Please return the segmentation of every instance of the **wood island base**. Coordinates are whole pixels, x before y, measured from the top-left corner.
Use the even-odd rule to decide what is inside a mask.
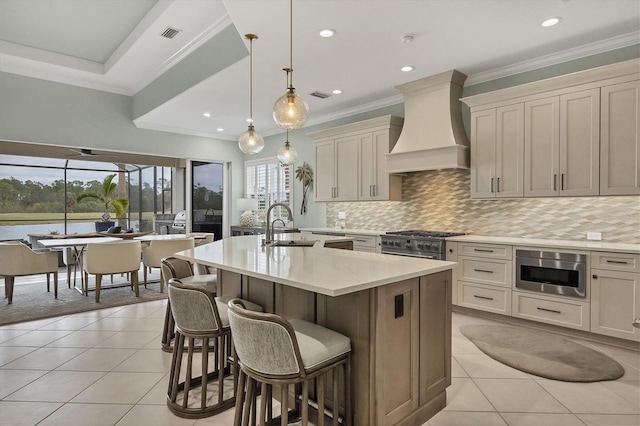
[[[296,318],[317,323],[350,337],[352,344],[352,396],[354,425],[421,425],[446,406],[446,388],[451,384],[451,269],[334,297],[320,294],[218,268],[219,295],[240,297],[263,306],[266,312],[276,313],[286,318]],[[331,407],[331,400],[327,398],[326,404]]]

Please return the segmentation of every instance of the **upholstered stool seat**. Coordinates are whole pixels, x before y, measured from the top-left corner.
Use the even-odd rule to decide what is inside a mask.
[[[176,332],[167,395],[167,404],[170,410],[178,416],[191,419],[211,416],[234,405],[236,396],[235,363],[236,356],[232,356],[231,330],[228,324],[228,307],[224,304],[223,299],[215,300],[211,293],[201,286],[186,285],[171,277],[168,284],[169,301],[176,328]],[[201,352],[195,351],[196,340],[201,341]],[[201,369],[199,373],[194,373],[194,366]],[[186,358],[186,368],[182,368],[183,359]],[[183,358],[184,348],[188,351]],[[210,367],[209,358],[213,358]]]
[[[339,392],[339,382],[343,383],[344,408],[343,415],[344,424],[351,425],[351,380],[350,363],[351,343],[349,338],[334,331],[313,323],[296,319],[287,320],[277,315],[249,311],[243,308],[243,303],[237,299],[229,301],[229,317],[233,340],[240,367],[240,373],[234,425],[249,425],[249,415],[257,412],[256,402],[257,388],[259,383],[261,395],[259,421],[261,425],[273,421],[270,411],[266,413],[271,397],[271,387],[277,385],[281,387],[281,422],[283,426],[288,424],[289,385],[302,385],[301,404],[297,394],[294,399],[297,411],[301,411],[302,426],[308,425],[309,385],[315,382],[317,402],[318,426],[324,425],[325,401],[325,375],[331,373],[333,382],[332,407],[333,424],[337,426],[340,415]],[[344,373],[341,381],[338,375],[339,371]]]

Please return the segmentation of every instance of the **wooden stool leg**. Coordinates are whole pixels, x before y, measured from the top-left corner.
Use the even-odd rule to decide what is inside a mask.
[[[202,338],[201,360],[202,364],[201,367],[202,369],[201,374],[202,374],[201,378],[202,382],[201,391],[201,408],[203,409],[206,407],[207,397],[208,367],[209,349],[209,338]]]
[[[317,386],[318,421],[318,426],[324,426],[324,404],[325,398],[324,375],[320,375],[316,380]]]
[[[252,405],[254,400],[253,393],[254,395],[255,380],[249,376],[247,376],[246,387],[245,403],[243,413],[242,426],[249,426],[249,419],[251,412]]]
[[[263,383],[261,384],[260,407],[260,412],[259,416],[260,426],[265,426],[266,422],[265,423],[266,413],[268,393],[267,388],[269,385],[265,384],[267,383]]]
[[[284,383],[281,387],[281,426],[288,426],[288,385]]]
[[[244,402],[245,396],[245,384],[246,374],[240,369],[238,376],[238,384],[236,390],[236,403],[234,419],[234,426],[240,426],[243,413]]]
[[[349,356],[346,361],[344,369],[345,369],[344,381],[345,385],[344,387],[345,403],[345,413],[344,422],[346,426],[352,426],[352,406],[351,375],[351,357]]]
[[[309,385],[309,381],[305,380],[302,385],[302,405],[301,409],[302,419],[302,426],[308,426],[308,403]],[[319,417],[322,413],[318,413]]]
[[[338,394],[339,388],[339,383],[340,377],[339,373],[341,366],[338,366],[333,369],[332,368],[333,388],[333,398],[332,396],[333,404],[333,426],[338,426],[339,410],[339,398]]]

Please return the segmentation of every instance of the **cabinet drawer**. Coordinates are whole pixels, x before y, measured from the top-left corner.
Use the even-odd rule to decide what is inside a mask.
[[[377,241],[378,237],[376,236],[369,235],[349,234],[345,234],[346,237],[354,239],[353,240],[354,249],[355,251],[357,246],[362,251],[370,251],[365,248],[371,248],[375,252],[378,246]]]
[[[458,247],[458,255],[467,255],[479,257],[502,259],[512,260],[512,246],[508,245],[481,244],[479,243],[469,243],[459,242]]]
[[[513,302],[513,316],[536,321],[543,322],[560,326],[589,331],[590,327],[590,305],[588,302],[570,301],[560,301],[549,297],[533,295],[515,291],[512,292]]]
[[[640,272],[640,255],[629,254],[625,253],[605,252],[591,252],[591,269],[602,269],[618,271],[633,272]]]
[[[460,281],[458,283],[458,305],[467,307],[507,315],[511,315],[511,289],[494,287]]]
[[[458,279],[477,283],[507,287],[512,287],[512,261],[496,260],[492,260],[480,258],[475,258],[460,256],[459,259],[460,268],[458,272]]]

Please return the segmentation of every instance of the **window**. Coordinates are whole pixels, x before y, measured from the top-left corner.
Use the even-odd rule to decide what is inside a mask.
[[[281,202],[291,208],[293,205],[293,190],[291,181],[293,173],[293,165],[285,166],[280,164],[276,157],[257,160],[245,161],[245,197],[250,198],[254,198],[258,200],[258,207],[256,214],[260,220],[264,221],[266,212],[268,206],[276,202]],[[286,222],[288,221],[288,216],[286,210],[277,208],[272,211],[272,219],[280,218]]]

